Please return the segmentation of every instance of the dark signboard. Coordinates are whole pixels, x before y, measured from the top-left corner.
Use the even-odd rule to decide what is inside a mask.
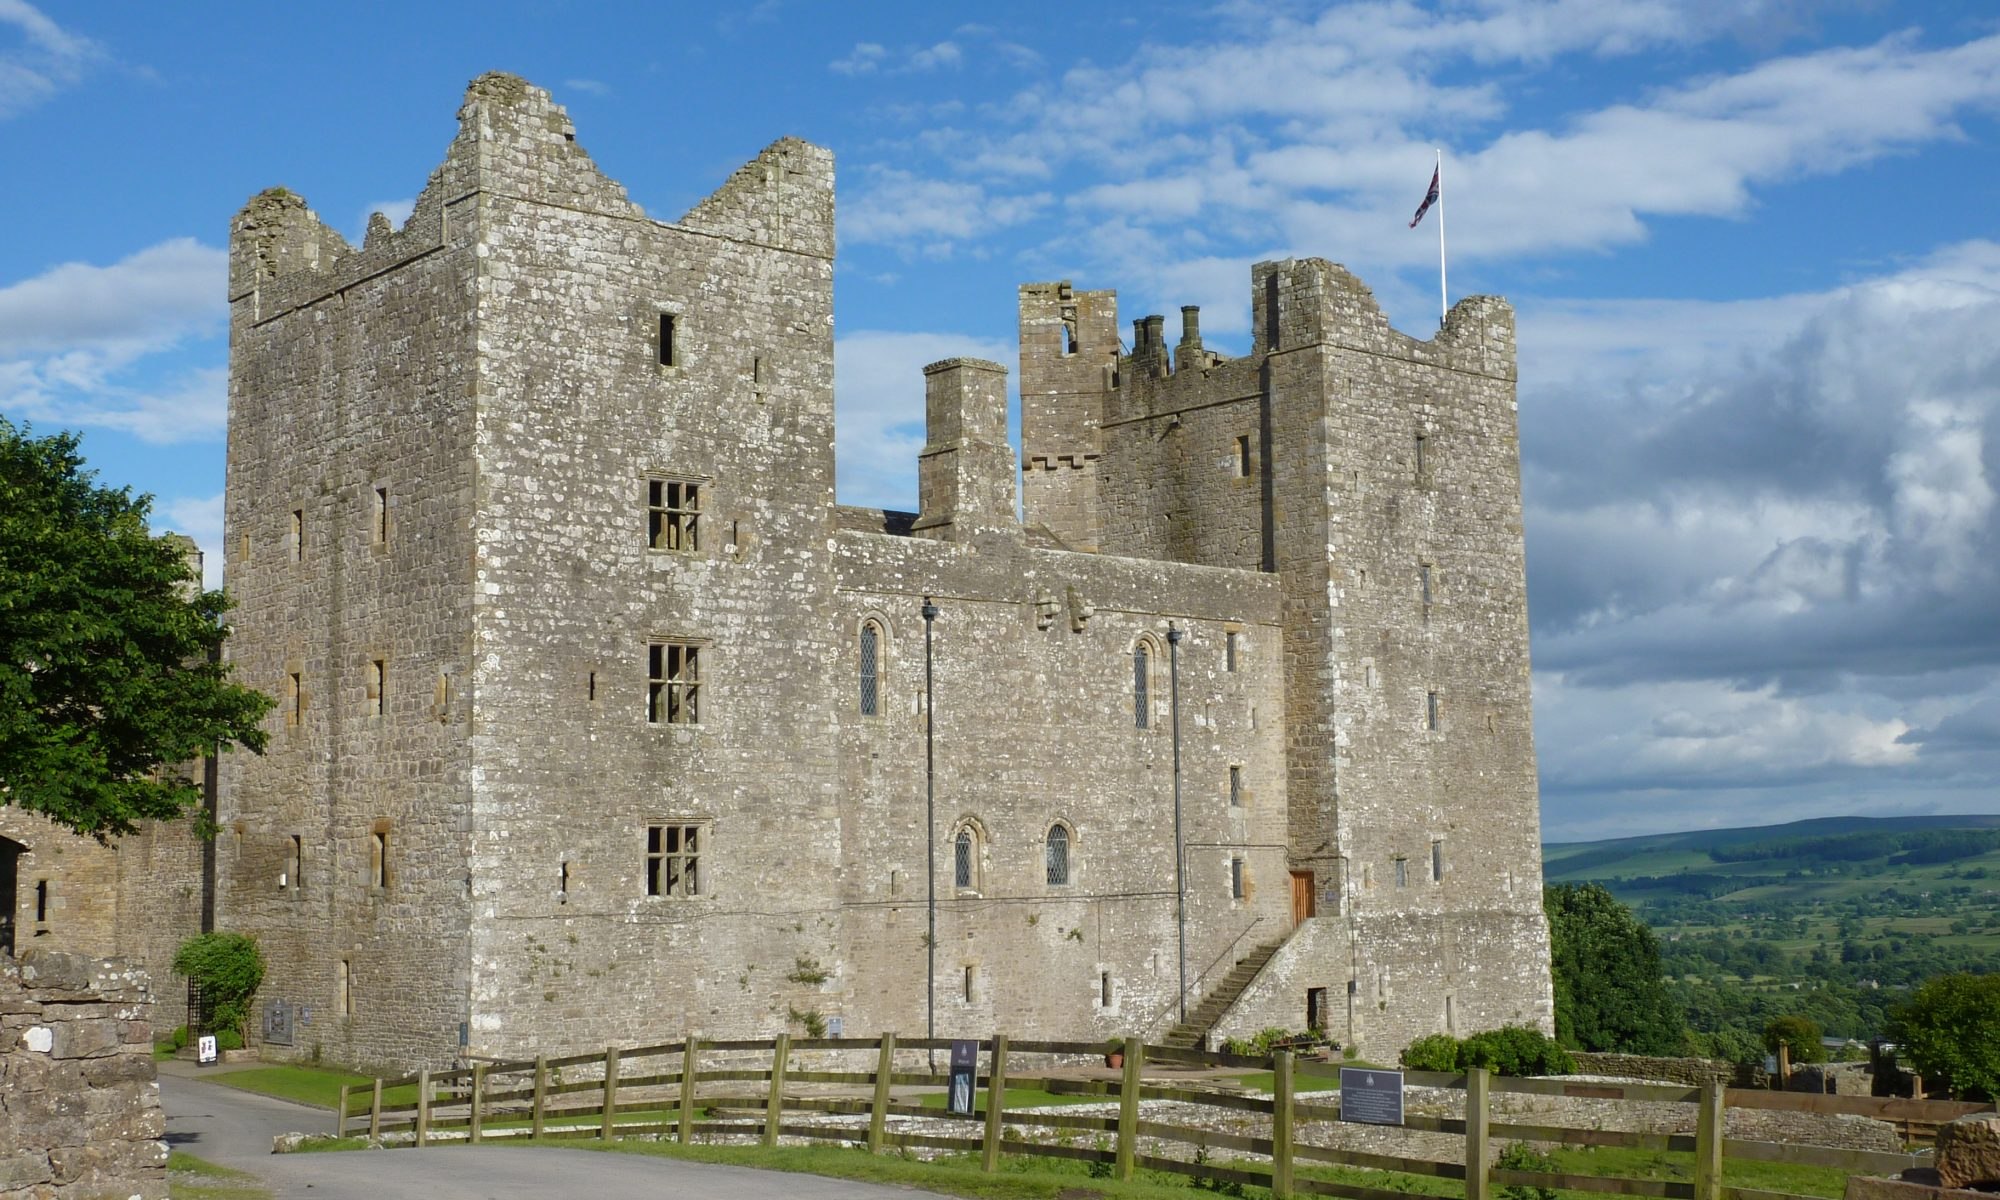
[[[973,1101],[978,1049],[978,1042],[974,1040],[953,1040],[951,1051],[947,1110],[952,1113],[971,1116],[975,1110]]]
[[[1401,1126],[1404,1121],[1403,1075],[1401,1071],[1343,1067],[1340,1072],[1341,1117],[1342,1121]]]

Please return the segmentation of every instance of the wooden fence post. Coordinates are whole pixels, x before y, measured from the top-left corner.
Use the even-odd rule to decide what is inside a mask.
[[[1290,1051],[1280,1050],[1274,1056],[1272,1150],[1272,1173],[1271,1194],[1275,1200],[1288,1200],[1293,1194],[1294,1091],[1293,1084],[1293,1057]]]
[[[618,1086],[619,1054],[616,1046],[607,1048],[604,1058],[603,1099],[600,1138],[607,1144],[613,1140]]]
[[[1791,1067],[1789,1047],[1787,1043],[1781,1039],[1778,1043],[1776,1051],[1777,1073],[1781,1085],[1781,1089],[1787,1085],[1791,1074]]]
[[[684,1045],[681,1069],[677,1141],[682,1145],[691,1144],[693,1115],[696,1103],[696,1087],[698,1071],[699,1037],[689,1033]]]
[[[535,1062],[533,1082],[531,1136],[536,1139],[542,1138],[545,1130],[545,1125],[547,1094],[547,1074],[546,1055],[538,1054]]]
[[[789,1051],[789,1032],[779,1034],[775,1041],[766,1116],[762,1144],[768,1147],[776,1147],[782,1112],[782,1093]]]
[[[468,1142],[477,1144],[483,1140],[483,1095],[485,1079],[486,1064],[482,1062],[474,1063],[468,1127]]]
[[[1488,1152],[1489,1140],[1489,1073],[1485,1067],[1472,1067],[1467,1070],[1465,1113],[1465,1139],[1464,1156],[1466,1200],[1489,1200]]]
[[[1134,1178],[1141,1078],[1145,1044],[1138,1037],[1126,1037],[1124,1048],[1123,1075],[1120,1094],[1120,1110],[1117,1136],[1115,1174],[1120,1181],[1129,1181]]]
[[[996,1033],[991,1053],[982,1155],[982,1170],[989,1173],[998,1169],[1002,1133],[1006,1071],[1007,1035]]]
[[[339,1090],[339,1095],[334,1136],[337,1138],[345,1136],[345,1128],[348,1117],[348,1105],[350,1085],[342,1085]]]
[[[418,1087],[415,1136],[415,1146],[422,1149],[427,1143],[430,1115],[430,1096],[431,1088],[430,1073],[427,1068],[419,1072],[417,1087]]]
[[[868,1147],[870,1153],[880,1153],[883,1147],[887,1110],[890,1100],[896,1035],[892,1032],[885,1032],[881,1039],[869,1128]]]
[[[369,1137],[371,1141],[379,1140],[383,1090],[383,1079],[378,1075],[373,1081],[369,1123]]]
[[[1696,1134],[1695,1179],[1695,1200],[1721,1200],[1723,1182],[1724,1093],[1717,1081],[1711,1080],[1701,1086]]]

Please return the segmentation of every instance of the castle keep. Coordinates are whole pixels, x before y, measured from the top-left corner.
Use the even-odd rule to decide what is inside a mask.
[[[974,1035],[1214,1037],[1311,1022],[1378,1057],[1425,1033],[1552,1021],[1530,710],[1511,310],[1494,298],[1465,299],[1428,343],[1396,333],[1356,278],[1318,258],[1258,264],[1249,279],[1255,345],[1240,359],[1205,350],[1192,309],[1171,346],[1161,316],[1141,317],[1123,347],[1114,294],[1047,282],[1020,289],[1021,465],[1008,439],[1006,367],[968,358],[928,366],[918,514],[863,510],[834,503],[831,154],[791,138],[776,142],[676,223],[649,220],[586,156],[563,109],[519,78],[488,74],[467,91],[457,137],[400,231],[379,218],[355,249],[282,189],[258,195],[233,222],[227,553],[237,676],[278,696],[269,753],[221,761],[218,926],[257,934],[271,965],[261,997],[287,1015],[276,1052],[379,1065],[801,1029],[875,1033]]]

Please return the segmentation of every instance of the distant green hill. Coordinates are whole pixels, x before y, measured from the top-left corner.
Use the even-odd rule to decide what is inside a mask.
[[[1682,874],[1746,877],[1833,868],[1836,874],[1863,873],[1870,864],[1886,869],[1897,866],[1934,864],[1981,857],[2000,847],[2000,815],[1949,815],[1937,816],[1815,818],[1778,825],[1694,831],[1582,842],[1544,844],[1544,875],[1547,882],[1632,881]]]

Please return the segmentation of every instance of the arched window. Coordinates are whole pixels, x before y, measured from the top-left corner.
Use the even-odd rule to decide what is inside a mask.
[[[1045,847],[1046,883],[1052,886],[1067,886],[1070,882],[1069,845],[1069,830],[1059,823],[1051,826],[1046,834]]]
[[[873,621],[863,622],[859,638],[859,677],[860,711],[863,716],[877,716],[880,710],[879,662],[880,658],[880,627]]]
[[[954,863],[953,878],[955,888],[969,889],[974,886],[976,858],[974,833],[968,828],[959,830],[954,842]]]
[[[1135,646],[1133,653],[1134,674],[1133,707],[1135,727],[1142,729],[1149,727],[1149,680],[1150,658],[1148,646],[1143,642]]]

